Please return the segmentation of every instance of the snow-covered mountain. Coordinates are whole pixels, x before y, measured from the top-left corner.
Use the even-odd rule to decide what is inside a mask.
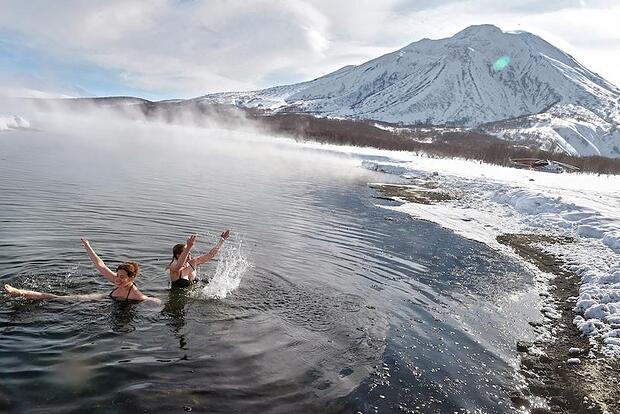
[[[505,32],[492,25],[470,26],[450,38],[435,40],[423,39],[396,51],[356,66],[346,66],[337,71],[311,81],[250,92],[208,94],[196,100],[275,110],[293,110],[317,115],[369,119],[401,124],[447,125],[480,128],[501,138],[536,143],[546,149],[562,150],[572,154],[620,157],[620,89],[584,67],[569,55],[537,36],[526,32]]]

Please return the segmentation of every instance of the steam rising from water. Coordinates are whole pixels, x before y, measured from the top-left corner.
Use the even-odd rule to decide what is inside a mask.
[[[265,175],[283,174],[287,176],[292,168],[302,168],[311,171],[320,170],[340,178],[358,177],[367,173],[357,168],[358,162],[352,155],[356,151],[347,151],[340,147],[330,152],[331,146],[313,143],[300,143],[289,137],[273,133],[258,122],[248,119],[242,112],[223,109],[216,113],[200,111],[192,107],[183,108],[176,111],[145,115],[137,104],[127,103],[108,106],[87,101],[29,101],[4,98],[0,97],[0,115],[21,116],[30,128],[7,131],[0,138],[7,141],[30,140],[45,137],[45,143],[60,139],[65,144],[71,142],[66,151],[74,152],[75,159],[84,157],[83,149],[87,148],[91,150],[88,154],[89,160],[108,160],[116,167],[128,162],[133,164],[153,163],[169,164],[172,159],[176,168],[181,161],[188,166],[200,156],[205,157],[204,162],[210,162],[214,158],[228,161],[228,170],[240,171],[247,162],[263,164]]]
[[[252,267],[243,250],[241,240],[236,245],[228,244],[220,253],[220,257],[215,271],[215,275],[211,277],[208,284],[193,293],[196,297],[207,299],[222,299],[238,288],[245,273]]]

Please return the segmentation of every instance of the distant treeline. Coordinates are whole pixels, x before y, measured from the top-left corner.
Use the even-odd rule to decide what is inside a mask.
[[[469,130],[454,130],[446,129],[442,132],[425,128],[402,129],[395,131],[377,128],[373,122],[319,118],[307,115],[290,113],[266,116],[254,115],[273,132],[291,136],[299,140],[309,140],[324,143],[406,151],[436,157],[461,158],[482,161],[499,165],[510,165],[510,158],[531,158],[550,159],[576,166],[582,171],[605,174],[620,174],[620,160],[597,156],[577,157],[566,154],[532,149],[522,145],[516,145],[489,135]]]

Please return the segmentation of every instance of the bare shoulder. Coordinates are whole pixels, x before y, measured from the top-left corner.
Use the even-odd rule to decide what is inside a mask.
[[[140,290],[136,288],[136,299],[139,300],[158,304],[161,303],[161,300],[155,297],[153,297],[143,294]]]

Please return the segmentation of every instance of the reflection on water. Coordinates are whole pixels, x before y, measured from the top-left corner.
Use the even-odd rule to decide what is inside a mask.
[[[183,330],[185,323],[185,310],[188,300],[188,292],[180,289],[171,289],[168,298],[161,313],[168,319],[167,323],[170,328],[171,332],[179,341],[179,349],[187,349],[187,344]]]
[[[532,276],[517,264],[476,243],[464,240],[433,225],[402,216],[387,221],[366,183],[386,179],[382,175],[357,168],[359,160],[295,148],[283,143],[271,144],[216,130],[188,132],[185,140],[149,126],[117,128],[114,124],[70,134],[25,132],[0,140],[0,280],[23,287],[60,293],[110,292],[111,286],[90,266],[78,238],[86,235],[110,268],[127,259],[141,263],[140,290],[163,300],[161,306],[105,301],[82,303],[35,302],[0,296],[0,411],[180,412],[185,407],[196,412],[292,413],[299,412],[511,412],[506,390],[513,384],[514,340],[529,335],[523,306],[502,306],[506,298],[529,287]],[[203,283],[187,291],[168,291],[167,265],[171,246],[194,232],[201,234],[195,252],[207,252],[226,227],[234,234],[215,260],[199,268]]]
[[[126,301],[111,300],[111,312],[110,321],[111,327],[114,332],[125,333],[131,332],[135,330],[134,320],[138,310],[136,307],[137,304]]]

